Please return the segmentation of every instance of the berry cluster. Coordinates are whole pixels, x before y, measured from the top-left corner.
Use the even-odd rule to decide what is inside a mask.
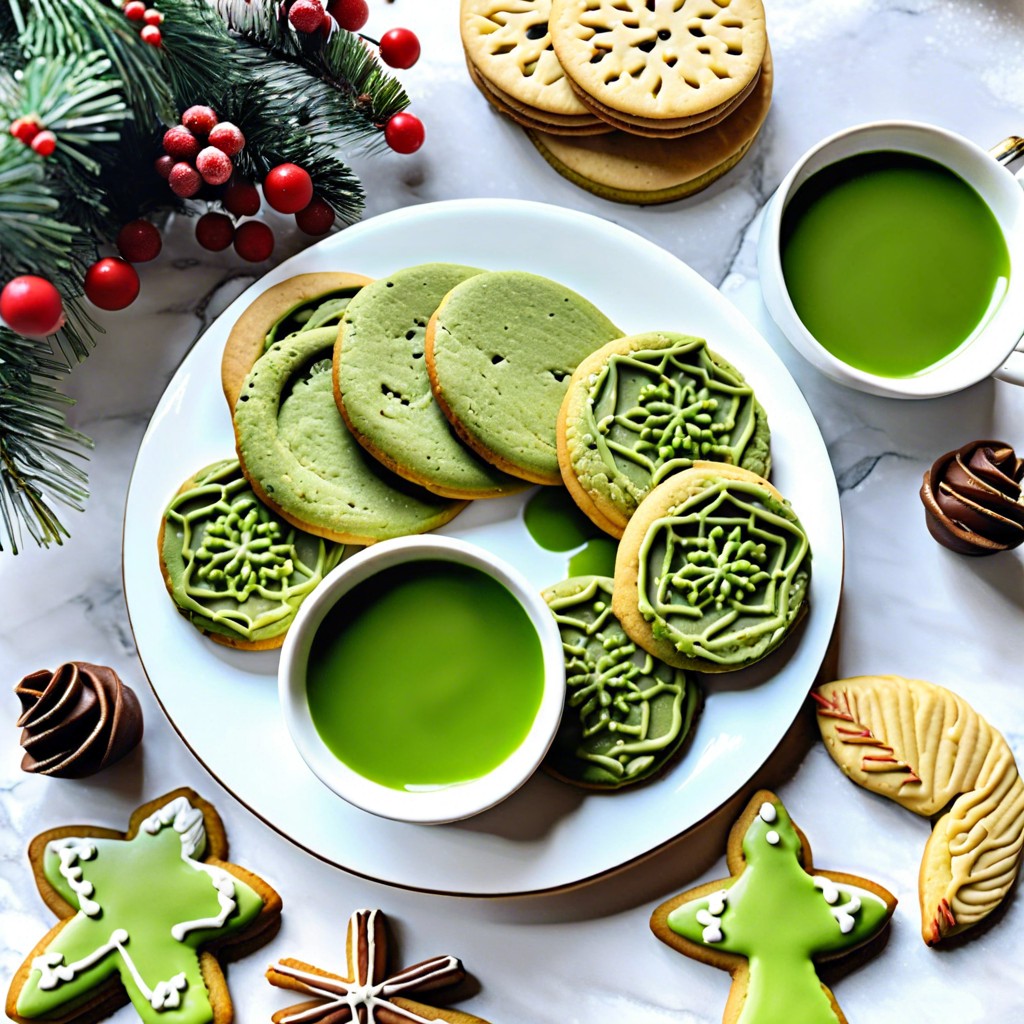
[[[50,156],[55,151],[57,143],[57,137],[54,132],[46,129],[37,115],[28,115],[15,119],[9,126],[10,135],[27,145],[36,153],[45,158]]]
[[[162,34],[159,26],[164,22],[164,15],[155,8],[149,7],[140,0],[128,0],[122,7],[122,12],[129,21],[143,23],[140,32],[140,38],[149,45],[158,48],[162,47]]]
[[[208,106],[196,105],[186,109],[181,118],[181,123],[167,129],[162,140],[164,154],[155,161],[155,170],[167,180],[171,191],[180,198],[191,198],[198,194],[204,183],[215,186],[224,184],[231,178],[234,168],[231,158],[241,152],[245,144],[243,133],[231,122],[219,121],[215,112]]]

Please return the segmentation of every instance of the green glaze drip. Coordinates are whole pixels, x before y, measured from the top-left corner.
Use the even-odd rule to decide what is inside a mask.
[[[255,642],[282,634],[290,624],[303,600],[340,560],[345,548],[302,532],[281,519],[256,498],[235,460],[214,464],[196,475],[195,484],[175,497],[166,511],[162,554],[176,603],[200,629]]]
[[[705,488],[651,524],[640,546],[638,581],[638,607],[658,638],[670,640],[681,653],[726,665],[741,665],[761,658],[780,643],[799,614],[809,585],[811,555],[807,536],[792,510],[756,484],[727,479],[709,480]]]
[[[574,469],[584,488],[606,491],[627,519],[650,490],[670,474],[689,467],[695,459],[731,463],[765,476],[768,469],[769,433],[765,413],[741,374],[718,355],[708,350],[704,339],[681,335],[655,333],[629,338],[630,350],[609,355],[600,371],[588,380],[587,398],[572,434],[579,447],[570,446]]]
[[[781,242],[782,267],[788,290],[800,319],[817,340],[844,363],[886,377],[910,377],[940,362],[963,345],[1007,291],[1010,266],[1006,243],[996,218],[974,189],[950,170],[932,161],[905,153],[877,152],[849,158],[820,171],[801,186],[784,213]]]
[[[559,730],[546,762],[559,775],[602,788],[616,788],[651,776],[679,749],[689,730],[700,694],[687,673],[669,666],[645,652],[629,639],[611,610],[612,578],[570,579],[547,590],[544,594],[557,622],[562,639],[566,672],[565,710]]]
[[[346,307],[351,299],[361,289],[353,288],[326,296],[321,296],[303,302],[286,312],[270,329],[265,340],[264,351],[268,350],[275,342],[295,333],[299,333],[324,327],[335,327],[339,325]]]
[[[538,546],[548,551],[569,553],[567,576],[601,575],[613,576],[617,544],[589,520],[572,500],[567,491],[560,487],[542,487],[534,494],[524,507],[524,523],[531,537]]]
[[[180,810],[194,826],[188,833],[179,832],[177,814],[151,832],[144,827],[130,840],[90,837],[57,839],[47,844],[42,864],[46,880],[78,912],[49,940],[32,962],[33,968],[17,1000],[17,1013],[31,1019],[62,1017],[81,1000],[91,998],[114,974],[118,976],[141,1019],[149,1024],[209,1024],[215,1019],[196,951],[203,944],[227,938],[252,922],[263,906],[259,893],[223,867],[202,864],[203,844],[193,845],[195,819],[203,816],[184,801],[167,806]],[[175,925],[196,924],[188,927],[175,938]],[[61,849],[68,863],[62,873]]]
[[[766,805],[774,809],[773,821],[756,816],[742,840],[744,866],[738,875],[724,881],[721,891],[683,903],[667,916],[668,927],[677,934],[705,948],[746,957],[749,962],[749,987],[735,1024],[840,1024],[841,1018],[816,973],[814,958],[839,955],[877,936],[890,917],[886,902],[869,890],[834,881],[826,875],[807,873],[802,863],[802,842],[780,801]]]
[[[325,744],[343,762],[363,776],[396,790],[447,786],[481,777],[505,760],[524,741],[539,708],[544,676],[540,641],[524,609],[509,591],[484,571],[445,561],[421,561],[383,570],[352,589],[334,607],[315,633],[308,664],[307,689],[311,718]]]

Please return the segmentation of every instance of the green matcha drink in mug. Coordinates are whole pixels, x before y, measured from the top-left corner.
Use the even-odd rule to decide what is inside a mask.
[[[795,164],[767,206],[759,242],[758,261],[761,286],[769,313],[794,347],[829,378],[869,393],[902,398],[932,398],[962,389],[990,375],[1024,385],[1024,171],[1015,177],[1003,166],[1024,152],[1024,139],[1009,139],[987,152],[961,136],[933,126],[909,122],[877,122],[848,129],[821,141]]]

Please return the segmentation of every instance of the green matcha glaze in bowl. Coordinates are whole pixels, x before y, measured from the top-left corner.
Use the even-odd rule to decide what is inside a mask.
[[[443,536],[401,538],[372,545],[332,571],[302,608],[287,636],[279,667],[279,699],[289,735],[306,764],[327,787],[353,805],[383,817],[420,824],[436,824],[463,819],[486,810],[514,792],[532,775],[549,749],[560,720],[565,685],[562,647],[558,629],[542,597],[514,568],[479,547]]]

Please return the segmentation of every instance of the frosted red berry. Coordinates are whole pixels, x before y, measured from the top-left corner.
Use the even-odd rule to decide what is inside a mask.
[[[251,183],[237,179],[228,184],[222,198],[222,204],[227,211],[237,217],[255,215],[260,208],[261,198],[258,189]]]
[[[144,13],[144,17],[143,19],[146,25],[158,26],[164,22],[164,15],[158,10],[151,8],[147,8]]]
[[[140,32],[140,38],[147,44],[157,48],[162,47],[162,34],[159,28],[154,25],[145,25]]]
[[[163,135],[162,144],[166,153],[178,160],[192,160],[197,156],[200,149],[200,142],[187,127],[180,125],[169,128]]]
[[[199,218],[196,225],[195,235],[198,242],[203,248],[212,251],[222,251],[231,245],[235,235],[235,228],[230,218],[224,214],[216,212],[208,212]]]
[[[143,21],[147,5],[140,0],[131,0],[122,8],[122,12],[127,19],[133,21]]]
[[[219,121],[213,109],[204,105],[193,105],[185,110],[181,117],[181,124],[196,135],[203,136],[207,135]]]
[[[332,207],[320,197],[314,197],[307,207],[295,214],[296,223],[300,230],[309,235],[316,236],[323,235],[329,231],[335,220],[335,213]]]
[[[380,51],[381,59],[389,66],[400,69],[409,69],[420,59],[421,47],[418,38],[411,30],[403,28],[394,28],[385,33],[380,39]]]
[[[9,134],[28,146],[43,128],[37,118],[27,117],[20,117],[11,122],[9,129]]]
[[[273,251],[275,239],[272,230],[264,223],[260,221],[247,221],[235,229],[234,244],[235,250],[240,257],[250,262],[261,262],[269,258]]]
[[[182,161],[177,163],[172,167],[168,179],[169,186],[174,194],[181,198],[191,198],[199,192],[203,182],[202,178],[197,170],[190,164]]]
[[[108,257],[99,260],[87,269],[84,281],[84,290],[87,297],[98,308],[106,310],[120,310],[131,304],[139,294],[140,284],[138,274],[130,264],[120,258]]]
[[[279,213],[293,214],[305,208],[313,198],[313,187],[311,177],[304,169],[293,163],[287,163],[276,166],[268,173],[263,182],[263,193],[269,205]]]
[[[54,285],[46,279],[32,275],[23,275],[14,278],[6,284],[0,294],[0,316],[12,331],[28,337],[44,337],[55,332],[63,325],[64,317],[61,295]]]
[[[170,172],[176,161],[174,157],[166,154],[157,158],[154,162],[154,168],[159,175],[166,180],[169,176]]]
[[[131,263],[147,262],[155,258],[161,252],[162,244],[160,232],[152,223],[143,219],[136,219],[125,224],[120,230],[116,239],[117,248],[123,258]]]
[[[385,126],[384,133],[385,139],[389,147],[397,153],[410,154],[417,151],[423,144],[425,137],[425,132],[421,121],[413,115],[405,112],[401,112],[392,116]]]
[[[230,122],[225,121],[216,123],[209,133],[208,140],[209,145],[215,147],[231,157],[236,155],[244,149],[245,141],[244,135],[238,127]]]
[[[342,29],[355,32],[362,28],[367,22],[369,15],[369,10],[366,0],[330,0],[327,10]]]
[[[49,157],[55,151],[57,143],[57,137],[52,131],[46,130],[42,130],[33,137],[30,145],[34,152],[43,157]]]
[[[230,157],[214,146],[207,146],[199,152],[196,158],[196,168],[206,184],[219,185],[226,183],[230,178],[233,172],[233,167]]]
[[[323,5],[320,0],[295,0],[288,12],[288,19],[291,25],[299,32],[309,34],[319,30],[324,20],[325,14]]]

